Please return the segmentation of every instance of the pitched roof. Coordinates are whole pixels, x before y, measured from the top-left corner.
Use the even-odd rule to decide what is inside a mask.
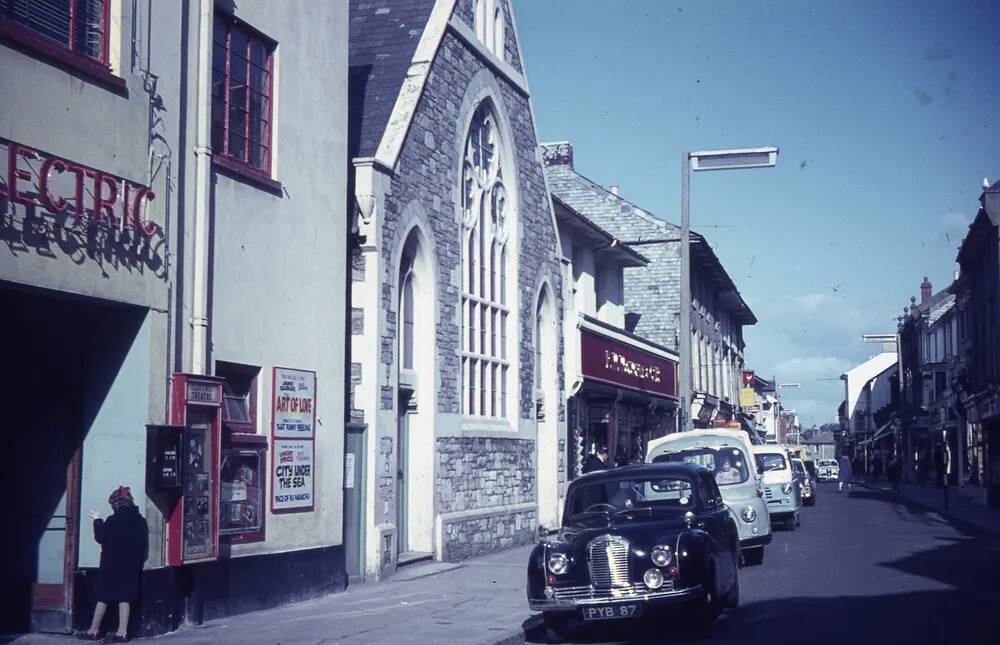
[[[350,0],[349,55],[349,153],[351,158],[374,156],[378,148],[422,34],[435,3],[434,0]]]
[[[604,229],[640,251],[643,243],[668,242],[679,242],[680,230],[679,226],[655,216],[577,172],[572,165],[572,148],[570,144],[564,142],[554,145],[542,144],[544,157],[547,163],[545,170],[551,193]],[[731,306],[736,318],[745,324],[755,324],[757,320],[708,242],[702,235],[691,230],[691,251],[693,261],[698,263],[718,286],[735,294],[735,300]]]

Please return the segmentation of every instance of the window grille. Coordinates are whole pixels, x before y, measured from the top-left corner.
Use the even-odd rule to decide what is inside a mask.
[[[107,0],[0,0],[0,18],[27,30],[53,44],[107,65],[108,7]]]

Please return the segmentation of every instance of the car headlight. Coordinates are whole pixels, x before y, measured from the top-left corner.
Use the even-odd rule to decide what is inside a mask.
[[[743,509],[741,513],[741,517],[745,523],[753,523],[757,518],[757,513],[752,507],[748,506]]]
[[[556,575],[563,575],[568,569],[569,562],[566,556],[560,553],[553,553],[548,557],[547,565],[550,572]]]
[[[666,566],[670,561],[672,557],[669,546],[660,546],[658,545],[653,548],[651,552],[651,558],[654,564],[660,567]]]
[[[663,585],[664,577],[661,571],[656,568],[651,568],[645,572],[643,578],[644,582],[648,588],[654,590],[659,588]]]
[[[784,494],[790,494],[792,491],[792,484],[790,483],[787,483],[783,484],[781,489]]]

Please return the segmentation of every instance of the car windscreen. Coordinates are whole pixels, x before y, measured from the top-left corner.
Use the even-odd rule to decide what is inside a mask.
[[[755,455],[757,467],[764,472],[778,470],[782,470],[787,467],[785,457],[780,453],[759,453]]]
[[[792,463],[793,472],[800,475],[804,475],[805,473],[804,467],[801,461],[793,460]]]
[[[720,446],[716,448],[701,447],[662,454],[654,457],[653,462],[663,462],[696,464],[704,467],[712,473],[718,486],[723,486],[742,483],[747,481],[750,473],[745,453],[737,447]]]
[[[811,477],[816,477],[816,466],[815,462],[811,461],[805,461],[804,464],[807,471]]]
[[[836,460],[831,460],[827,459],[825,460],[821,460],[818,462],[820,467],[833,467],[838,465]]]
[[[692,482],[688,479],[680,477],[638,477],[605,479],[593,482],[579,483],[572,489],[566,503],[564,525],[589,524],[595,515],[612,516],[623,511],[642,509],[679,515],[697,507]]]

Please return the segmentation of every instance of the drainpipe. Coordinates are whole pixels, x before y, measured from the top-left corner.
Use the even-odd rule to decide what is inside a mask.
[[[191,352],[191,372],[197,374],[207,374],[208,283],[208,266],[209,242],[208,237],[210,210],[210,179],[212,156],[210,144],[210,127],[211,57],[213,14],[213,0],[199,0],[197,77],[195,165],[194,242],[192,288],[192,313],[190,322],[192,331]]]

